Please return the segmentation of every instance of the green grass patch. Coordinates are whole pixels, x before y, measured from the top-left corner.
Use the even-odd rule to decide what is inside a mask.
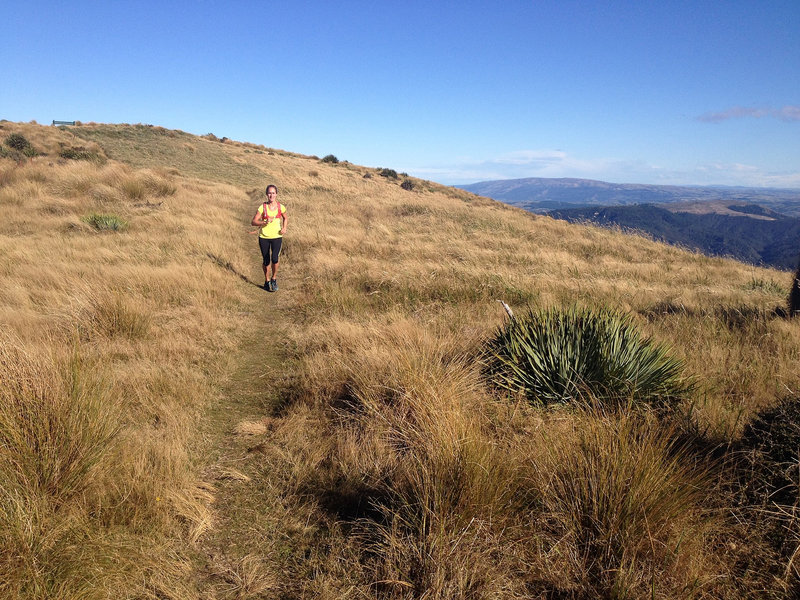
[[[122,231],[126,229],[129,223],[114,215],[108,215],[93,213],[80,219],[98,230]]]
[[[746,290],[761,291],[766,293],[782,295],[786,294],[786,287],[771,279],[755,278],[754,276],[745,287]]]

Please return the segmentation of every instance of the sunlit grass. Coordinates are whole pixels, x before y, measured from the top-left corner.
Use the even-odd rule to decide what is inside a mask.
[[[207,458],[198,425],[208,406],[225,406],[220,389],[244,330],[262,330],[265,314],[275,321],[275,336],[265,339],[292,369],[275,368],[286,391],[264,420],[241,424],[230,435],[247,436],[250,452],[225,472],[241,484],[245,505],[227,504],[245,533],[229,556],[209,558],[220,584],[207,597],[519,598],[523,597],[734,598],[776,595],[790,564],[754,531],[725,520],[734,505],[728,459],[709,463],[706,454],[726,452],[761,410],[800,390],[798,324],[777,316],[791,282],[789,274],[701,256],[644,239],[536,216],[451,188],[415,179],[411,190],[369,168],[154,127],[87,125],[70,131],[4,122],[0,137],[16,129],[46,154],[24,164],[0,159],[0,319],[4,334],[4,443],[0,592],[14,598],[103,597],[110,588],[127,597],[197,598],[199,582],[209,577],[190,557],[222,526],[214,517],[214,491],[202,478]],[[576,304],[624,313],[644,338],[669,347],[697,385],[667,412],[556,409],[533,406],[517,393],[491,388],[481,371],[481,351],[507,318],[501,300],[519,314],[532,305],[557,312]],[[248,223],[267,183],[276,183],[291,219],[282,259],[281,310],[274,314],[247,281],[260,278],[259,255]],[[95,144],[116,161],[54,160],[61,148]],[[102,235],[81,219],[90,214],[115,216],[129,227]],[[741,567],[751,558],[759,570]]]

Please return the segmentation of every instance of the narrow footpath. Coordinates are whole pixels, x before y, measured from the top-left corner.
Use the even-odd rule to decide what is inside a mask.
[[[289,383],[284,374],[292,372],[294,358],[287,346],[285,333],[291,325],[291,308],[295,301],[291,266],[279,272],[280,291],[272,293],[260,288],[261,280],[237,274],[247,288],[248,303],[241,313],[240,343],[233,369],[220,389],[218,402],[206,411],[196,454],[204,484],[213,496],[212,508],[213,522],[197,542],[193,579],[203,600],[214,600],[274,597],[279,585],[270,559],[276,551],[275,539],[281,533],[276,520],[281,512],[272,509],[280,503],[280,492],[269,473],[270,467],[262,452]],[[254,274],[260,270],[258,250],[253,247]],[[270,315],[268,329],[264,325],[265,315]],[[253,243],[253,236],[248,236],[242,243]]]

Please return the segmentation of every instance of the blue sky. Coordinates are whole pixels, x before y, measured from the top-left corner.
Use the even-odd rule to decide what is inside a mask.
[[[49,124],[52,119],[110,123],[147,123],[199,134],[208,133],[305,154],[330,155],[362,165],[391,168],[446,184],[524,177],[581,177],[623,183],[712,184],[800,188],[800,4],[797,0],[576,2],[566,1],[441,2],[203,1],[98,1],[48,2],[33,0],[7,4],[0,28],[0,118]]]

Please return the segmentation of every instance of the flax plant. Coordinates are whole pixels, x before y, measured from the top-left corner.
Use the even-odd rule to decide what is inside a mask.
[[[631,318],[604,308],[594,310],[572,306],[568,309],[530,310],[521,317],[512,317],[489,343],[486,360],[488,372],[497,384],[513,392],[522,392],[532,401],[546,404],[575,401],[588,395],[610,399],[632,398],[637,401],[669,401],[686,395],[690,389],[682,374],[682,362],[671,357],[667,348],[644,337],[636,328]]]

